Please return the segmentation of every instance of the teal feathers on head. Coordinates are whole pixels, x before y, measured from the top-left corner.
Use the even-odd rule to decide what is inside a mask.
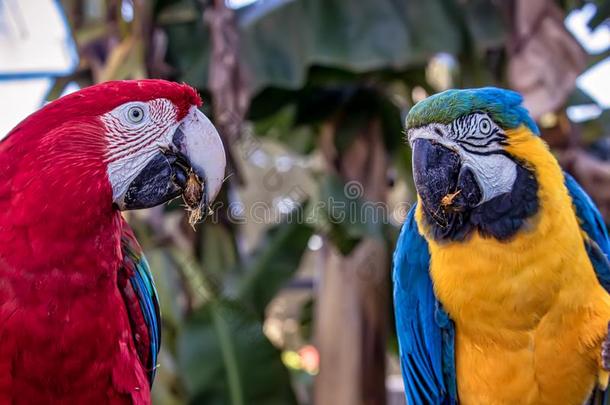
[[[504,129],[510,129],[525,125],[536,135],[540,134],[538,127],[527,111],[522,105],[522,96],[515,91],[492,87],[471,89],[452,89],[431,96],[419,102],[409,111],[406,121],[406,129],[420,127],[432,123],[438,123],[447,124],[462,116],[477,112],[487,113],[496,123]]]

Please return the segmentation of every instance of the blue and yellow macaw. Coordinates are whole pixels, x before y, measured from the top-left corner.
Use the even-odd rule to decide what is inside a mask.
[[[421,101],[412,108],[406,120],[407,136],[413,152],[413,172],[418,197],[403,226],[394,256],[394,300],[402,370],[408,404],[564,404],[605,403],[610,353],[607,333],[610,316],[610,243],[604,223],[595,205],[574,179],[563,172],[539,134],[518,93],[496,88],[449,90]]]

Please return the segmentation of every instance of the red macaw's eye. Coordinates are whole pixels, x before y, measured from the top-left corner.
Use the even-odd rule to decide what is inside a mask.
[[[130,107],[127,113],[127,117],[131,123],[137,124],[143,121],[145,114],[144,110],[142,107],[136,106],[132,106],[134,107]]]

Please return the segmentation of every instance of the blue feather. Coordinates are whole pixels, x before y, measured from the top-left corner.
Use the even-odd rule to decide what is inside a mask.
[[[149,331],[150,345],[151,367],[149,371],[149,378],[152,384],[156,371],[157,358],[160,347],[160,331],[159,318],[160,318],[156,287],[152,278],[149,265],[145,257],[142,255],[140,261],[137,263],[134,275],[130,277],[131,284],[138,297],[140,307]]]
[[[404,224],[398,241],[393,260],[394,304],[402,370],[408,404],[453,404],[457,402],[454,350],[454,325],[435,297],[429,273],[429,254],[427,242],[419,233],[414,217],[415,205],[410,211]]]
[[[573,202],[576,215],[579,220],[581,228],[588,235],[588,240],[585,240],[585,245],[599,281],[606,290],[610,292],[610,265],[608,259],[610,256],[610,241],[606,227],[602,217],[599,211],[591,199],[577,182],[571,175],[564,173],[565,183]]]
[[[419,102],[409,111],[406,121],[406,129],[427,125],[431,123],[439,123],[448,124],[457,118],[476,112],[484,112],[490,115],[493,120],[504,129],[516,128],[523,124],[536,134],[540,134],[538,127],[527,111],[522,105],[522,96],[518,93],[510,90],[492,87],[471,89],[451,89],[431,96]]]
[[[151,274],[149,265],[129,226],[124,221],[123,225],[122,246],[125,273],[128,277],[129,285],[133,291],[148,333],[148,357],[146,362],[144,357],[141,360],[149,375],[151,385],[154,380],[161,340],[160,314],[157,291]],[[134,314],[133,306],[127,304],[128,314],[132,322],[139,318],[139,314]],[[127,289],[121,292],[125,300],[133,303],[134,296]],[[142,352],[146,346],[138,348],[142,357]],[[135,339],[137,346],[139,340]]]
[[[609,260],[610,248],[610,241],[606,227],[602,217],[595,204],[574,178],[567,173],[564,173],[564,181],[572,200],[575,212],[580,224],[581,228],[586,234],[585,247],[599,282],[603,286],[606,291],[610,292],[610,264]],[[590,403],[594,403],[593,398],[601,397],[601,403],[606,404],[610,401],[610,390],[599,391],[593,395]]]

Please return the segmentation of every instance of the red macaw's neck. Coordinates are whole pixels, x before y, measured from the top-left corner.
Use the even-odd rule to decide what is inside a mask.
[[[0,334],[0,375],[9,378],[8,393],[21,398],[23,403],[127,403],[151,403],[146,373],[139,363],[124,302],[117,287],[117,274],[121,260],[120,239],[122,224],[120,214],[112,205],[112,193],[103,160],[105,148],[100,127],[93,119],[62,127],[47,133],[41,127],[35,132],[19,129],[0,144],[0,309],[0,317],[4,334]],[[7,390],[0,388],[0,404]],[[11,369],[2,368],[9,363]]]
[[[56,127],[48,133],[41,124],[20,126],[0,144],[0,171],[2,178],[0,185],[0,256],[5,268],[0,272],[29,273],[57,271],[84,275],[109,269],[117,264],[106,261],[119,261],[120,237],[119,213],[113,208],[111,187],[108,181],[104,159],[105,147],[103,135],[103,128],[97,119],[83,119]]]

